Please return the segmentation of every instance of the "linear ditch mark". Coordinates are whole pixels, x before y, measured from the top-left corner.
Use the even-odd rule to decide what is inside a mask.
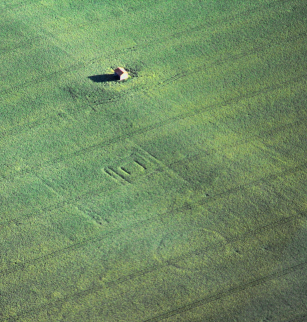
[[[256,97],[259,95],[268,93],[272,90],[280,89],[285,85],[290,85],[299,82],[307,76],[307,75],[301,75],[298,79],[297,77],[281,83],[277,86],[271,87],[267,87],[266,90],[260,90],[249,95],[242,96],[236,99],[231,99],[222,103],[218,103],[214,104],[205,107],[202,107],[193,112],[183,113],[174,117],[168,119],[145,127],[122,135],[85,148],[83,148],[68,155],[64,157],[57,158],[48,160],[46,162],[47,165],[53,164],[74,158],[76,156],[82,155],[103,147],[111,145],[127,139],[133,138],[133,136],[145,133],[173,123],[182,120],[186,118],[193,117],[204,112],[209,109],[221,105],[225,106],[230,105],[237,103],[242,99],[246,99]],[[36,165],[34,169],[34,167],[18,171],[18,177],[30,174],[35,169],[44,167],[44,165]],[[258,136],[262,134],[258,134],[256,135],[252,135],[246,138],[240,139],[235,142],[246,141],[250,138]],[[260,133],[266,133],[272,131],[279,131],[279,128],[283,127],[284,125],[280,127],[276,127],[267,131]],[[295,124],[298,122],[302,122],[303,118],[299,120],[292,123],[287,124],[287,126],[291,126],[291,124]],[[228,146],[236,146],[232,144]],[[226,147],[228,145],[223,145]],[[180,160],[177,162],[181,162]]]
[[[67,156],[51,159],[45,162],[46,165],[54,164],[60,162],[65,161],[80,155],[91,152],[99,148],[111,145],[118,142],[123,140],[130,139],[134,136],[148,132],[173,123],[177,121],[183,120],[187,118],[196,116],[210,109],[212,109],[218,106],[232,105],[237,103],[242,100],[256,97],[256,96],[269,93],[271,91],[282,88],[283,86],[299,82],[301,79],[306,78],[307,74],[299,76],[280,83],[281,84],[265,87],[267,88],[252,92],[247,94],[221,102],[200,108],[194,111],[190,111],[153,124],[144,127],[105,141],[79,150],[67,155]],[[43,167],[42,164],[34,167],[36,168],[39,167]],[[31,171],[31,167],[30,169],[26,171]]]
[[[116,182],[120,184],[124,184],[124,185],[128,183],[129,184],[131,184],[130,180],[124,175],[110,167],[107,167],[102,170],[112,178],[116,181]]]
[[[33,173],[35,176],[37,178],[51,191],[58,196],[63,200],[66,198],[58,192],[52,185],[52,184],[38,175],[38,174],[33,172]]]
[[[86,195],[93,193],[98,195],[100,190],[92,190],[85,193],[80,195],[80,196],[67,201],[67,202],[58,203],[57,205],[61,204],[60,205],[60,207],[61,207],[75,201],[79,200],[83,197],[86,197]],[[300,121],[295,121],[295,122],[277,127],[273,129],[268,130],[267,132],[271,132],[274,131],[275,133],[286,126],[289,127],[300,123],[305,120],[303,119],[298,120]],[[17,218],[4,222],[0,223],[0,225],[8,224],[8,223],[16,221],[21,221]],[[43,208],[43,210],[60,208],[55,205],[56,206],[52,206],[45,208]],[[243,141],[248,142],[246,138],[236,141],[238,142]],[[255,135],[250,137],[255,137],[261,135],[259,134]],[[25,171],[27,172],[23,175],[27,175],[29,172],[30,171]],[[39,211],[35,213],[34,214],[33,216],[41,212]],[[27,217],[32,217],[32,215],[27,215]],[[181,162],[184,160],[180,160],[177,162]],[[233,145],[234,144],[230,145],[233,146]]]
[[[183,181],[189,186],[190,186],[190,182],[189,182],[172,169],[169,167],[163,162],[154,156],[146,150],[139,145],[128,139],[128,142],[130,142],[134,148],[138,151],[137,156],[138,154],[138,160],[144,158],[142,159],[146,162],[135,162],[141,166],[145,169],[149,167],[150,164],[154,164],[158,167],[157,171],[164,171],[165,174],[171,175],[175,177],[181,181]]]
[[[120,170],[121,170],[126,174],[131,175],[131,172],[126,169],[127,168],[121,167],[120,166]]]
[[[306,322],[307,320],[307,311],[304,312],[306,313],[301,314],[291,318],[291,320],[286,321],[288,322]]]
[[[146,320],[143,322],[157,322],[162,320],[185,312],[193,309],[221,299],[234,294],[241,292],[245,290],[268,282],[275,279],[282,277],[300,269],[302,269],[307,265],[307,261],[303,262],[285,269],[283,269],[265,276],[237,286],[222,290],[212,295],[205,297],[187,305],[177,308],[161,314],[155,317]]]
[[[216,33],[215,25],[221,26],[220,22],[226,22],[225,24],[239,16],[240,17],[245,16],[252,13],[267,10],[271,8],[275,8],[273,7],[280,2],[286,3],[294,0],[282,1],[278,0],[266,6],[260,6],[240,12],[236,12],[232,15],[230,14],[225,17],[222,17],[213,21],[216,23],[212,25],[210,20],[205,24],[201,24],[175,33],[170,36],[164,37],[164,39],[170,39],[176,37],[186,33],[189,33],[201,30],[205,28],[212,28]],[[92,25],[94,21],[88,21],[90,22],[78,24],[65,29],[66,32],[72,29],[77,29],[78,27],[82,27],[84,29],[85,26]],[[58,13],[51,8],[48,8],[48,10],[53,12],[56,14]],[[20,45],[9,49],[10,50],[14,50],[20,47]],[[28,40],[31,41],[38,37],[33,37]],[[41,2],[37,2],[37,4],[42,6]],[[133,47],[128,47],[125,49],[129,50]],[[23,3],[20,7],[26,6]],[[161,22],[165,20],[160,20],[157,23]],[[47,34],[52,35],[50,32]],[[95,21],[96,23],[100,21]],[[160,41],[157,40],[153,42]],[[148,45],[146,42],[146,46]],[[44,30],[41,31],[44,32]],[[2,11],[3,13],[3,8]],[[36,31],[36,26],[35,29]],[[42,36],[37,36],[40,37]]]
[[[231,21],[237,17],[243,17],[249,14],[261,11],[268,10],[275,7],[279,2],[283,2],[285,4],[294,0],[283,1],[279,0],[274,1],[267,5],[268,8],[266,8],[259,6],[255,8],[251,8],[241,12],[236,12],[234,11],[232,15],[230,14],[227,15],[214,20],[212,19],[215,24],[212,25],[210,20],[205,24],[201,24],[194,27],[188,28],[185,30],[174,33],[171,37],[169,36],[164,38],[169,39],[178,36],[182,34],[189,33],[201,30],[205,28],[207,30],[212,27],[216,25],[221,26],[220,22],[224,22],[228,20]],[[65,29],[65,32],[68,32],[70,30],[76,29],[79,27],[83,28],[89,25],[93,25],[93,21],[89,21],[89,22],[77,24],[72,26]],[[155,20],[155,24],[164,23],[165,19],[162,18]],[[139,45],[127,48],[128,49],[134,49]],[[100,20],[95,20],[95,23],[98,24]],[[48,10],[52,11],[56,14],[58,13],[51,9],[50,9]],[[216,29],[213,30],[216,32]]]
[[[64,303],[70,300],[78,299],[103,289],[107,289],[142,276],[165,267],[176,265],[177,262],[191,257],[193,255],[197,255],[195,256],[206,254],[207,249],[216,249],[225,246],[224,241],[220,241],[204,248],[198,249],[169,260],[167,260],[163,263],[150,266],[131,274],[123,276],[115,280],[107,282],[103,285],[95,285],[82,291],[66,295],[64,298],[56,300],[57,301],[47,303],[42,306],[37,307],[17,313],[17,316],[12,317],[7,321],[14,321],[33,312],[37,313],[46,309],[54,307],[61,308]],[[260,227],[254,230],[246,232],[240,236],[236,236],[229,239],[226,244],[232,243],[239,240],[245,240],[246,238],[255,237],[261,232],[287,224],[295,220],[299,220],[301,214],[297,214],[272,223],[268,225]],[[285,275],[305,265],[307,261],[302,263],[280,271],[276,273],[273,273],[259,279],[254,280],[248,283],[244,283],[243,286],[248,285],[244,289],[251,285],[256,286],[262,283],[258,281],[269,281],[271,276],[276,276],[276,274],[280,274],[278,277]],[[182,307],[184,308],[189,307],[196,303],[202,303],[209,299],[216,298],[216,295],[205,298],[199,301],[194,302],[187,306]],[[230,293],[229,290],[223,290],[217,293],[218,295]],[[235,289],[243,290],[241,284],[237,287],[231,288],[230,290]],[[173,315],[178,309],[170,311]],[[155,318],[161,318],[161,314],[159,316]],[[218,298],[224,297],[223,295]],[[304,218],[306,220],[305,215]]]
[[[284,124],[275,128],[260,132],[256,134],[252,134],[249,136],[237,140],[230,144],[224,144],[220,145],[218,149],[211,148],[207,150],[205,156],[209,156],[224,149],[234,148],[244,144],[250,143],[257,138],[261,141],[263,136],[267,137],[270,134],[278,133],[294,127],[302,125],[306,123],[307,117],[301,117],[300,119],[292,122]],[[193,154],[189,154],[189,156],[178,159],[174,162],[170,162],[167,166],[172,167],[175,165],[181,164],[187,161],[196,160],[202,156],[204,153],[203,151],[198,153]],[[235,133],[240,134],[239,132],[235,131]],[[260,148],[259,147],[255,145],[256,148]]]
[[[158,160],[139,147],[139,146],[129,140],[127,140],[132,147],[131,150],[131,154],[120,161],[118,165],[108,166],[102,170],[106,173],[119,183],[125,184],[126,183],[132,183],[142,177],[147,176],[155,172],[167,171],[167,168]],[[122,178],[122,181],[117,181],[118,177]],[[137,168],[133,167],[133,163],[137,165]],[[127,170],[132,169],[134,170]]]
[[[149,222],[153,222],[159,220],[159,218],[164,218],[168,214],[174,214],[174,211],[180,212],[185,210],[184,206],[163,213],[155,215],[147,219],[133,224],[125,229],[119,228],[102,236],[101,235],[88,238],[69,246],[36,258],[24,261],[24,262],[13,266],[13,267],[0,271],[0,276],[6,276],[17,271],[26,269],[26,266],[38,262],[49,260],[55,257],[68,252],[79,248],[84,246],[90,242],[94,243],[102,240],[108,236],[113,234],[118,231],[129,230],[135,228],[135,226],[143,226]],[[250,183],[233,188],[212,197],[208,197],[202,200],[196,200],[196,203],[201,206],[202,206],[210,200],[217,200],[229,194],[234,192],[243,190],[245,186],[246,188],[257,183],[268,181],[267,178],[271,180],[281,176],[289,175],[301,170],[301,167],[295,167],[274,176],[268,176],[254,181]],[[298,213],[300,210],[295,208],[296,204],[292,202],[293,207]],[[294,215],[287,218],[297,219],[297,215]],[[68,204],[68,202],[62,202],[62,206]],[[306,215],[301,213],[300,216],[302,217]],[[307,161],[304,165],[305,169],[307,165]],[[228,242],[234,241],[230,239],[226,241]],[[282,223],[285,220],[281,220]],[[268,227],[272,226],[270,224]]]
[[[86,198],[89,196],[93,196],[98,195],[104,190],[102,189],[92,189],[76,197],[68,199],[65,201],[43,208],[40,210],[27,214],[21,216],[28,219],[37,215],[41,213],[41,212],[52,211],[56,209],[59,209],[63,207]],[[237,146],[244,143],[249,142],[248,140],[259,135],[260,134],[253,135],[246,139],[241,139],[236,141],[235,144],[229,145],[226,144],[225,147],[230,146]],[[0,226],[4,226],[9,224],[13,222],[20,222],[20,218],[18,217],[11,219],[0,223]],[[253,181],[249,184],[243,185],[243,187],[263,181],[267,181],[265,177]],[[300,120],[286,125],[287,127],[294,126],[304,121],[304,119],[300,119]],[[178,163],[182,162],[191,158],[195,158],[199,157],[199,154],[179,160]],[[139,160],[134,160],[134,162],[144,169],[146,169],[145,165],[139,162]],[[285,125],[281,126],[274,129],[275,133],[277,128],[279,129],[279,131],[284,129]],[[226,191],[218,194],[222,196],[228,193],[229,190]],[[224,146],[219,149],[211,151],[211,154],[224,148]],[[169,166],[173,166],[176,162],[169,165]],[[273,130],[270,128],[269,132]],[[234,189],[236,188],[232,188],[231,191]],[[111,174],[108,175],[112,176]],[[275,174],[272,175],[276,176]],[[297,170],[300,171],[300,169]],[[239,186],[242,187],[242,185]]]
[[[208,64],[204,64],[199,66],[199,68],[191,74],[189,70],[185,70],[181,69],[181,73],[175,75],[165,79],[156,84],[149,87],[143,86],[143,88],[139,87],[137,91],[126,91],[121,94],[121,98],[129,99],[141,93],[150,93],[150,91],[155,91],[161,88],[171,84],[176,81],[185,77],[190,77],[194,78],[196,74],[201,73],[204,68],[206,69],[211,68],[206,65]],[[278,44],[273,46],[263,45],[246,51],[246,52],[230,56],[224,59],[219,59],[215,61],[211,62],[211,66],[220,66],[224,64],[230,60],[234,61],[250,56],[248,55],[253,55],[258,52],[265,51],[275,47],[280,47],[280,45]],[[98,106],[112,103],[118,101],[118,96],[115,95],[106,99],[102,99],[98,101],[93,102],[93,104],[89,102],[90,106]],[[285,41],[291,41],[301,39],[302,36],[306,36],[307,32],[303,32],[295,37],[288,37]]]
[[[78,62],[74,64],[70,65],[66,67],[61,70],[56,71],[49,74],[45,74],[43,77],[39,77],[33,80],[29,80],[19,85],[12,86],[11,88],[0,91],[0,94],[5,94],[13,91],[17,91],[20,89],[26,88],[33,84],[40,82],[45,79],[49,79],[55,75],[60,75],[69,71],[77,70],[83,66],[85,66],[92,62],[98,61],[103,57],[111,57],[113,53],[107,56],[103,55],[99,55],[89,60],[81,60],[84,62]],[[149,45],[154,44],[159,41],[172,39],[174,38],[173,34],[163,38],[156,39],[148,43],[147,41],[143,41],[144,44],[140,44],[133,47],[135,50],[135,47],[140,48],[144,46],[148,47]],[[128,47],[116,52],[117,56],[121,52],[129,51],[132,47]],[[255,11],[259,11],[259,8],[255,9],[251,10],[246,10],[250,13]],[[241,13],[239,13],[234,16],[245,16],[244,11]],[[280,2],[286,3],[294,0],[288,0],[286,1],[282,1]],[[188,32],[189,34],[190,30],[189,28],[187,31],[182,31],[182,33]],[[280,0],[278,0],[273,3],[279,4]],[[204,25],[204,27],[201,27],[200,30],[205,28],[208,26]],[[230,20],[234,18],[230,16]],[[221,21],[225,21],[225,19],[221,19]],[[263,10],[267,10],[265,7]],[[216,25],[220,25],[218,22]],[[215,31],[214,27],[213,29],[214,33]],[[270,3],[269,7],[272,5]]]
[[[97,195],[101,193],[103,189],[98,189],[94,190],[92,189],[74,198],[69,199],[65,202],[58,203],[54,205],[47,207],[43,208],[42,211],[51,211],[57,209],[86,197],[91,194],[93,195]],[[255,137],[260,137],[261,134],[258,133],[247,138],[240,139],[230,145],[226,144],[217,150],[212,150],[211,154],[223,149],[226,147],[238,146],[238,145],[246,143],[250,141]],[[286,128],[289,128],[304,122],[306,120],[302,117],[299,121],[295,121],[291,123],[286,124],[267,131],[261,132],[263,133],[272,132],[277,133]],[[198,158],[200,154],[197,154],[193,156],[188,156],[185,158],[177,161],[168,165],[168,166],[172,166],[173,164],[180,163],[184,162],[184,160],[188,160],[191,158]],[[0,223],[0,226],[14,222],[20,221],[19,217]],[[31,214],[27,214],[22,216],[29,218],[41,213],[41,210],[38,211]],[[139,165],[146,170],[146,166],[139,161],[135,159],[134,162]],[[30,173],[23,173],[25,176]],[[18,175],[20,177],[23,175]]]
[[[134,162],[139,166],[142,168],[144,169],[142,170],[146,170],[147,169],[145,165],[138,160],[135,159]]]
[[[1,136],[4,137],[4,136],[20,134],[21,133],[27,128],[31,129],[42,124],[49,119],[53,119],[56,115],[57,117],[58,112],[54,112],[56,113],[54,114],[49,117],[41,119],[35,120],[37,121],[27,123],[21,126],[17,126],[9,130],[3,131],[1,132]],[[175,78],[171,77],[170,78],[157,84],[158,85],[151,86],[148,90],[148,88],[139,90],[135,93],[126,92],[123,94],[126,98],[133,97],[133,95],[137,94],[138,93],[145,93],[151,91],[149,90],[154,90],[158,89],[162,86],[165,86],[171,83],[171,81],[167,81]],[[97,106],[104,104],[115,102],[119,99],[115,97],[112,98],[109,98],[105,100],[100,100],[99,103],[92,104],[88,104],[93,111],[97,112]],[[237,54],[238,58],[241,58],[246,56],[249,54],[243,55],[245,54]],[[226,60],[220,60],[218,64],[222,64],[228,61],[228,57]],[[184,73],[183,72],[182,77],[184,77],[188,74]],[[253,54],[253,50],[249,51]],[[260,47],[263,48],[267,48],[264,46]],[[72,118],[74,113],[71,113]],[[195,112],[195,114],[200,114],[196,112]],[[180,114],[184,116],[186,114]],[[216,104],[214,105],[218,105],[220,104]],[[199,112],[202,112],[202,108],[201,111]],[[198,72],[200,72],[199,69]],[[22,128],[22,130],[19,129]],[[232,58],[231,56],[230,59]]]

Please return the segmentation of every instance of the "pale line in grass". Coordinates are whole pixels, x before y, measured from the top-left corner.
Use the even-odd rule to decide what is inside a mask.
[[[65,201],[59,202],[48,207],[40,209],[33,213],[24,214],[22,217],[27,219],[32,217],[43,212],[55,210],[70,204],[79,200],[87,198],[88,195],[99,195],[104,189],[92,189],[83,193],[76,197],[68,199]],[[205,155],[209,155],[218,151],[222,150],[222,148],[232,147],[247,143],[255,137],[260,137],[259,133],[250,136],[246,138],[240,139],[232,144],[226,144],[218,149],[213,149]],[[273,129],[268,130],[261,133],[273,132],[271,131],[273,130],[276,132],[277,129],[278,131],[295,126],[301,123],[305,122],[305,119],[301,119],[292,123],[284,124]],[[197,154],[184,158],[172,163],[168,164],[167,167],[170,167],[175,164],[183,162],[190,159],[197,158],[201,155],[197,153]],[[0,226],[7,225],[12,222],[18,222],[21,220],[17,217],[12,219],[0,222]],[[31,172],[26,172],[19,176],[19,177],[28,175]]]
[[[265,93],[269,93],[270,91],[282,88],[283,86],[298,82],[303,78],[307,77],[307,74],[304,74],[297,77],[292,78],[277,85],[269,86],[263,89],[248,93],[246,95],[242,95],[238,97],[232,98],[228,100],[207,106],[203,106],[196,110],[183,113],[165,120],[144,127],[119,136],[85,148],[81,149],[70,154],[65,157],[60,157],[48,160],[45,164],[53,164],[67,160],[79,155],[82,155],[102,147],[111,145],[122,140],[129,139],[136,135],[142,134],[159,128],[173,123],[177,121],[196,116],[203,113],[209,109],[212,109],[218,106],[224,105],[231,105],[237,103],[242,100],[252,98]]]
[[[134,136],[148,132],[173,123],[177,121],[196,116],[203,113],[209,109],[215,108],[221,105],[223,106],[232,105],[239,102],[240,100],[245,99],[256,97],[263,94],[268,93],[273,90],[279,89],[286,85],[294,84],[299,82],[307,76],[307,74],[296,77],[283,82],[277,85],[267,87],[264,89],[253,92],[246,95],[230,99],[221,103],[218,103],[207,106],[203,106],[194,111],[187,112],[170,118],[164,121],[158,122],[122,135],[117,137],[112,138],[97,144],[81,149],[63,157],[56,158],[47,160],[45,164],[53,164],[67,160],[68,160],[76,156],[85,154],[97,149],[105,146],[109,146],[118,142],[122,140],[133,138]],[[26,175],[36,170],[30,168],[18,171],[18,176]],[[44,167],[44,165],[35,165],[35,169]],[[302,118],[298,121],[292,123],[301,122]],[[242,138],[240,140],[246,140],[246,138]],[[280,129],[278,127],[274,129]],[[257,135],[253,135],[252,137]]]
[[[72,250],[82,247],[90,242],[96,242],[102,240],[107,236],[115,234],[118,231],[123,231],[122,227],[102,235],[98,235],[82,240],[74,244],[39,257],[33,259],[27,260],[10,268],[0,271],[0,275],[3,276],[13,273],[21,269],[25,269],[27,265],[44,260],[49,260],[55,257]],[[254,185],[261,182],[265,182],[269,180],[273,180],[279,177],[295,173],[300,170],[306,168],[307,162],[299,166],[293,167],[282,172],[272,175],[267,176],[253,181],[243,185],[239,185],[236,187],[227,190],[223,192],[212,197],[208,197],[202,200],[198,200],[196,201],[198,205],[202,206],[210,200],[217,200],[228,194],[245,189],[247,187]],[[159,218],[165,218],[165,215],[169,214],[173,214],[174,210],[179,212],[184,211],[183,207],[178,208],[180,209],[176,209],[162,213],[157,214],[154,216],[139,222],[131,224],[126,230],[133,229],[136,225],[141,227],[145,224],[149,222],[153,222],[159,220]],[[295,219],[298,215],[294,215],[287,218],[293,218]],[[296,209],[296,207],[293,208],[298,212],[300,212],[300,209]],[[64,202],[60,204],[68,204],[68,202]],[[292,201],[292,205],[296,206],[296,204]],[[300,216],[304,216],[302,213]]]
[[[99,194],[98,190],[92,190],[82,194],[82,195],[63,202],[58,203],[55,205],[48,207],[26,216],[23,216],[28,218],[36,215],[42,212],[43,211],[49,211],[60,208],[73,202],[76,201],[80,200],[83,197],[89,194],[97,193]],[[14,221],[19,221],[18,218],[17,218],[4,222],[1,223],[2,225],[7,224]],[[247,184],[248,185],[250,185],[258,182],[262,180],[262,179],[258,180],[255,180],[254,182]],[[223,195],[230,192],[228,190],[223,193],[222,193],[218,195]],[[246,185],[240,185],[239,188],[240,189]],[[297,124],[297,121],[293,123],[294,125]],[[277,174],[273,174],[273,177],[277,176],[275,175]],[[230,190],[234,191],[234,188]],[[271,131],[272,131],[272,129],[268,130]],[[283,124],[282,129],[284,126]]]
[[[139,151],[140,157],[144,159],[144,160],[148,160],[148,162],[156,164],[162,169],[164,170],[164,173],[169,174],[171,177],[174,176],[181,181],[185,182],[189,187],[190,183],[190,182],[182,177],[182,176],[172,169],[165,163],[160,160],[151,154],[150,152],[143,148],[138,144],[129,139],[126,140],[131,143],[134,148]],[[136,160],[133,161],[145,169],[147,168],[143,164]]]
[[[267,134],[271,134],[273,131],[277,133],[284,130],[294,128],[292,127],[305,124],[307,118],[302,118],[295,121],[281,125],[280,126],[256,133],[250,135],[239,139],[229,144],[225,144],[221,145],[217,150],[213,148],[206,150],[206,156],[210,156],[212,154],[222,150],[222,148],[225,149],[236,147],[248,143],[254,144],[255,147],[260,149],[262,148],[251,142],[257,138],[261,140],[262,136],[266,136]],[[197,159],[203,155],[205,151],[201,151],[188,156],[169,163],[166,165],[169,167],[182,163],[189,160]],[[235,131],[237,134],[242,134],[236,131]],[[286,162],[278,159],[284,163]]]
[[[270,281],[287,275],[295,271],[303,268],[307,265],[307,261],[298,264],[285,269],[283,269],[260,278],[252,280],[250,282],[242,284],[217,292],[214,294],[203,298],[186,305],[169,311],[161,314],[155,317],[146,320],[143,322],[157,322],[162,320],[185,312],[193,309],[224,298],[233,294],[235,294],[256,286],[266,283]]]
[[[259,46],[238,54],[231,55],[224,59],[220,59],[211,62],[209,67],[206,63],[198,67],[198,69],[191,74],[189,69],[181,69],[180,73],[178,73],[168,78],[163,79],[158,83],[149,87],[143,88],[133,92],[127,91],[121,93],[121,97],[127,99],[136,95],[140,93],[149,93],[158,89],[166,86],[182,78],[189,77],[195,78],[195,74],[202,73],[204,68],[208,69],[213,66],[220,66],[225,64],[231,60],[239,60],[255,54],[255,53],[270,50],[275,47],[280,47],[280,44],[275,44],[271,46],[263,45]],[[103,105],[118,101],[118,97],[116,95],[110,98],[100,100],[91,104],[89,101],[90,106],[96,106]],[[302,32],[294,37],[289,37],[283,41],[286,42],[291,42],[296,41],[302,38],[302,36],[306,36],[307,32]]]
[[[288,322],[306,322],[307,320],[307,311],[304,311],[306,312],[295,317],[292,317],[290,321],[289,319]]]
[[[8,321],[14,321],[33,312],[37,313],[49,308],[56,307],[61,307],[63,303],[73,299],[78,299],[101,290],[111,288],[117,285],[140,277],[165,267],[173,265],[179,261],[190,257],[194,255],[198,256],[204,254],[209,249],[216,249],[222,246],[225,246],[224,242],[220,241],[209,246],[189,252],[183,255],[167,260],[163,263],[150,266],[131,274],[123,276],[115,280],[107,282],[103,285],[96,285],[81,291],[66,295],[64,298],[56,300],[57,301],[47,303],[42,306],[35,307],[31,309],[18,312],[16,316],[10,317]],[[288,268],[251,281],[229,289],[217,292],[215,295],[209,296],[182,307],[162,314],[146,321],[157,321],[167,315],[170,316],[178,314],[213,301],[234,293],[241,291],[253,286],[256,286],[277,277],[277,278],[290,273],[306,265],[307,261]],[[265,226],[258,227],[254,230],[243,233],[240,237],[236,236],[229,239],[225,244],[229,244],[239,240],[244,240],[251,237],[251,236],[256,237],[259,232],[265,231],[283,225],[285,225],[301,217],[301,214],[288,217]]]
[[[21,84],[13,86],[10,88],[0,91],[0,94],[4,94],[19,90],[28,87],[33,84],[40,82],[45,79],[49,79],[58,73],[60,75],[64,73],[67,73],[72,70],[76,70],[94,61],[100,60],[103,57],[111,57],[113,53],[106,56],[104,55],[99,55],[89,60],[84,59],[81,61],[70,65],[64,68],[45,75],[41,77],[37,77],[36,79],[32,80],[28,80]],[[154,44],[155,43],[164,39],[168,40],[174,38],[173,34],[163,38],[156,39],[150,43]],[[146,46],[147,48],[149,45],[149,42],[143,41],[144,44],[140,44],[135,46],[133,48]],[[123,52],[131,49],[132,47],[127,47],[120,50],[115,53]],[[234,16],[241,16],[245,14],[244,10],[243,12],[238,14]],[[180,33],[191,32],[189,28],[187,31],[183,31]],[[294,0],[287,0],[282,2],[286,3]],[[257,11],[259,8],[256,9],[250,11],[250,12]],[[282,0],[278,0],[273,3],[278,3]],[[200,28],[200,30],[207,27],[205,26]],[[233,17],[229,17],[229,19],[233,19]],[[174,35],[179,33],[177,31]],[[265,7],[263,10],[267,10]],[[221,25],[218,22],[217,25]],[[195,27],[191,28],[195,30]]]
[[[41,177],[36,173],[32,172],[32,174],[38,178],[47,188],[62,199],[65,199],[64,196],[59,193],[48,181]]]
[[[61,208],[74,202],[87,198],[87,196],[99,195],[104,189],[92,189],[85,192],[76,197],[68,199],[65,201],[59,202],[48,207],[40,209],[33,213],[24,214],[21,218],[26,218],[28,219],[43,212],[50,211]],[[210,153],[215,153],[217,151],[222,150],[222,148],[229,147],[238,146],[238,145],[247,143],[255,137],[260,137],[261,134],[257,133],[259,134],[252,135],[247,138],[240,139],[230,145],[226,144],[218,149],[212,149]],[[273,129],[270,129],[266,131],[262,132],[263,133],[280,131],[297,125],[305,122],[305,119],[301,118],[300,120],[292,122],[293,123],[284,124]],[[185,158],[169,164],[166,166],[170,168],[173,164],[181,163],[192,158],[198,158],[201,154],[194,154],[196,155],[188,156]],[[12,222],[18,222],[20,221],[19,217],[15,217],[15,218],[1,222],[0,221],[0,226],[5,226]],[[28,175],[28,173],[23,173],[24,176]],[[206,155],[211,155],[208,152]]]
[[[46,120],[54,118],[58,112],[55,114],[50,116],[50,117],[39,119],[35,121],[30,123],[30,122],[22,126],[22,130],[20,132],[20,126],[17,126],[7,131],[2,131],[1,136],[15,135],[21,133],[27,127],[31,129],[41,124]],[[169,84],[173,81],[188,75],[187,70],[179,75],[174,79],[175,76],[170,77],[159,83],[154,86],[151,86],[150,89],[142,90],[142,89],[136,92],[147,93],[151,90],[155,90],[160,88],[161,86],[165,86]],[[238,54],[233,56],[231,56],[224,60],[218,61],[216,63],[220,65],[226,63],[229,59],[233,58],[240,59],[249,55],[255,53],[254,49],[242,54]],[[100,103],[90,104],[91,108],[96,111],[96,108],[93,106],[97,106],[108,103],[111,103],[117,100],[116,98],[104,100],[101,100]],[[202,108],[195,112],[190,112],[189,114],[185,113],[181,114],[182,118],[188,117],[191,115],[196,115],[200,113],[205,109]],[[124,95],[129,98],[136,94],[135,92],[131,93],[127,91]],[[206,109],[222,104],[223,103],[217,104],[219,103],[206,107]],[[262,50],[266,46],[261,46],[255,50]],[[294,40],[290,36],[287,40]],[[304,35],[306,33],[302,33],[298,35],[300,36]],[[297,79],[301,79],[302,75],[297,78]],[[176,118],[180,117],[180,115],[175,117]],[[74,114],[73,112],[69,115]],[[285,82],[281,84],[288,83]],[[266,88],[271,88],[270,86]],[[279,88],[280,86],[275,87]],[[200,72],[200,70],[197,71]],[[305,77],[305,75],[302,76]]]

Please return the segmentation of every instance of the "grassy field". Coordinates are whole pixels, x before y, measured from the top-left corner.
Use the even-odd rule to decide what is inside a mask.
[[[307,321],[307,41],[307,6],[303,0],[154,0],[73,0],[7,0],[0,3],[0,321],[87,321],[115,322],[194,321]],[[131,76],[126,82],[108,81],[116,66],[124,66]]]

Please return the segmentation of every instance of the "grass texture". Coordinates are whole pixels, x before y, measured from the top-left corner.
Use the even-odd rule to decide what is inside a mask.
[[[9,0],[0,2],[0,220],[0,321],[101,321],[105,322],[168,321],[303,321],[307,315],[307,221],[307,166],[306,51],[307,6],[304,1],[260,0],[203,1],[189,0],[142,0],[94,1]],[[118,65],[128,69],[131,78],[124,82],[114,81],[111,75]]]

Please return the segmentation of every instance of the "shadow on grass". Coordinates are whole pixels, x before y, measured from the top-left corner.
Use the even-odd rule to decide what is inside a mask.
[[[120,79],[118,75],[112,74],[100,74],[102,75],[97,75],[89,76],[88,78],[94,82],[100,83],[107,82],[118,81]]]

